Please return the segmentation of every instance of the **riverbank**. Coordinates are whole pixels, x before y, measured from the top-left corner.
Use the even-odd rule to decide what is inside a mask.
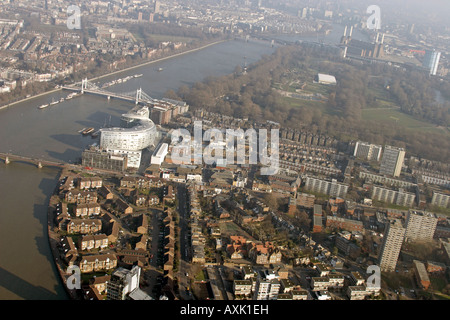
[[[149,61],[144,62],[134,66],[129,67],[98,76],[87,80],[90,81],[94,81],[121,73],[136,69],[142,67],[160,62],[194,52],[228,41],[233,39],[223,39],[218,41],[217,41],[195,48],[180,52],[169,55],[168,56]],[[15,105],[21,103],[43,96],[51,94],[56,92],[62,90],[62,88],[56,88],[49,91],[47,91],[13,102],[6,104],[8,105],[0,106],[0,110],[6,109]]]
[[[61,90],[61,88],[57,88],[55,89],[51,89],[53,90],[43,92],[36,95],[19,100],[0,107],[0,110],[5,109],[6,109],[17,104],[25,102],[39,97],[44,96],[49,94],[54,93],[60,90]]]
[[[56,185],[54,191],[51,196],[49,201],[48,208],[47,224],[48,238],[50,248],[52,253],[54,264],[56,268],[62,282],[64,288],[70,299],[79,299],[79,295],[77,294],[76,290],[70,290],[67,286],[67,279],[69,275],[66,272],[64,268],[58,246],[60,242],[60,236],[55,230],[56,227],[55,222],[56,205],[59,203],[58,191],[59,191],[58,185]],[[60,172],[58,178],[59,182],[67,169],[68,168],[63,168]]]

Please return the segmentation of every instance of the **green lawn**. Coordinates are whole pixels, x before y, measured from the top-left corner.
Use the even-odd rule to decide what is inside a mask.
[[[365,120],[378,121],[386,123],[391,123],[392,125],[405,127],[406,128],[419,130],[423,132],[440,133],[445,133],[445,131],[432,124],[422,121],[415,119],[411,116],[404,113],[396,109],[387,109],[379,110],[376,108],[372,108],[368,109],[362,109],[362,118]]]
[[[339,115],[340,111],[332,109],[333,108],[328,108],[325,102],[318,101],[312,100],[308,100],[298,99],[290,97],[283,97],[287,103],[289,103],[290,106],[294,108],[305,107],[305,108],[318,109],[324,113],[324,114],[333,115]]]

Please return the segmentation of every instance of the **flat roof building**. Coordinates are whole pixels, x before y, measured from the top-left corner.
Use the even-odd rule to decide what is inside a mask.
[[[380,170],[379,173],[382,174],[396,177],[400,176],[401,171],[405,155],[405,151],[403,148],[399,148],[387,145],[386,144],[383,154],[380,166]]]
[[[417,210],[409,209],[406,220],[406,234],[405,236],[408,241],[432,241],[436,228],[438,220],[435,214],[428,212]]]
[[[359,158],[371,161],[372,160],[379,161],[380,159],[381,154],[382,150],[382,146],[378,145],[370,144],[366,142],[358,141],[355,146],[354,153],[355,158]]]
[[[161,165],[165,158],[168,153],[168,144],[166,143],[164,143],[160,145],[160,146],[154,154],[152,155],[151,160],[151,164],[154,164]]]
[[[379,256],[379,265],[382,271],[391,271],[395,270],[399,254],[402,246],[406,231],[404,227],[402,226],[401,221],[397,219],[392,219],[386,226],[386,230],[384,234],[382,246]]]

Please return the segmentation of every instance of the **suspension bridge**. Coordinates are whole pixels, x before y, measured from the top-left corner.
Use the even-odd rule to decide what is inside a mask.
[[[77,92],[82,94],[87,93],[107,97],[108,99],[113,98],[133,102],[137,105],[138,104],[153,104],[158,102],[158,100],[151,97],[147,94],[140,88],[135,91],[129,92],[119,93],[111,92],[102,88],[91,82],[86,78],[81,81],[68,86],[63,86],[62,89]]]

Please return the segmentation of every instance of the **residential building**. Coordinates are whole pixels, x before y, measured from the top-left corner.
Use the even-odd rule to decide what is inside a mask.
[[[328,216],[326,219],[326,226],[329,228],[334,228],[351,231],[363,231],[364,227],[362,221],[355,220],[351,219],[349,219],[333,216]]]
[[[380,159],[381,154],[382,150],[382,146],[378,145],[370,144],[366,142],[358,141],[355,146],[354,153],[353,155],[357,158],[358,158],[370,161],[379,161]]]
[[[323,218],[322,210],[322,206],[317,204],[313,206],[313,231],[314,233],[318,232],[322,232],[323,226],[322,218]]]
[[[108,151],[98,147],[90,147],[82,152],[82,165],[86,167],[90,167],[95,168],[120,172],[125,172],[128,167],[128,155],[119,153],[118,152]]]
[[[281,288],[281,292],[286,293],[291,292],[296,288],[291,280],[282,278],[283,279],[280,279]]]
[[[69,203],[83,204],[90,203],[96,203],[98,199],[97,192],[72,190],[65,193],[65,200]]]
[[[70,234],[78,233],[83,234],[91,234],[99,232],[102,228],[102,224],[101,220],[97,219],[72,219],[71,221],[67,223],[67,232]]]
[[[270,242],[266,242],[262,243],[250,243],[248,247],[248,256],[257,264],[275,264],[281,262],[282,255],[280,251]]]
[[[411,181],[409,181],[402,179],[395,179],[395,178],[382,175],[376,174],[363,170],[361,170],[359,174],[359,177],[364,180],[373,183],[381,183],[379,184],[394,186],[399,188],[401,187],[405,188],[409,188],[417,186],[417,184]]]
[[[364,300],[366,296],[370,295],[369,294],[366,290],[366,287],[364,286],[349,286],[347,289],[347,295],[350,300]]]
[[[358,271],[354,271],[350,273],[350,283],[354,286],[361,286],[365,285],[365,279]]]
[[[97,300],[102,300],[106,299],[107,284],[110,280],[110,275],[106,275],[104,276],[98,276],[90,279],[89,282],[89,291],[94,291],[94,295],[87,295],[92,297]]]
[[[235,299],[243,299],[243,298],[247,299],[251,297],[252,289],[252,281],[250,280],[234,280],[233,283],[233,289],[235,297]]]
[[[297,205],[306,208],[313,208],[315,200],[315,196],[310,194],[304,193],[297,193]]]
[[[311,300],[311,297],[308,291],[300,289],[301,290],[292,290],[291,292],[292,296],[292,300]]]
[[[65,237],[63,241],[61,243],[64,249],[64,256],[66,263],[67,261],[68,266],[72,266],[76,264],[75,263],[78,257],[78,251],[71,237]]]
[[[434,205],[445,208],[450,208],[450,192],[444,192],[446,191],[441,192],[433,191],[433,195],[432,197],[431,204]]]
[[[428,71],[430,75],[436,75],[438,67],[441,54],[441,52],[439,52],[433,49],[434,50],[425,50],[425,53],[422,66]]]
[[[118,198],[116,202],[117,208],[120,213],[125,214],[129,214],[133,213],[133,208],[127,203],[123,200],[119,198]]]
[[[312,291],[327,291],[330,285],[330,281],[328,277],[312,277],[311,280],[311,287]]]
[[[413,207],[416,197],[415,193],[405,191],[402,187],[401,189],[395,190],[380,186],[374,185],[373,184],[372,189],[371,198],[380,201],[387,203],[392,203],[400,206],[404,206]]]
[[[345,279],[343,275],[341,274],[333,273],[331,273],[327,276],[329,280],[329,288],[338,289],[342,288],[344,287]]]
[[[146,294],[141,290],[139,288],[141,269],[139,266],[135,266],[130,270],[121,267],[114,271],[111,275],[110,280],[107,285],[107,300],[154,300]]]
[[[122,154],[127,156],[127,168],[139,168],[142,154],[142,150],[147,148],[155,143],[158,134],[154,123],[149,117],[149,110],[147,106],[137,106],[129,112],[121,116],[121,127],[105,128],[100,129],[100,148],[116,154]]]
[[[338,182],[336,179],[328,180],[311,177],[307,175],[305,185],[305,189],[314,192],[328,195],[332,197],[338,197],[345,198],[349,187],[348,184]]]
[[[94,215],[99,215],[101,211],[101,209],[100,204],[96,203],[82,203],[84,204],[79,204],[75,206],[74,211],[75,216],[78,217],[88,217]]]
[[[253,300],[276,300],[280,291],[280,287],[281,287],[278,275],[274,272],[270,272],[267,270],[262,270],[257,273],[257,277],[255,290]]]
[[[155,123],[161,125],[163,125],[169,123],[172,117],[172,111],[170,107],[169,106],[161,105],[154,105],[151,109],[150,116],[151,120]]]
[[[83,256],[80,262],[80,269],[82,273],[88,273],[92,272],[108,270],[113,269],[117,266],[117,257],[113,254],[101,254],[99,255],[89,255]]]
[[[345,255],[355,259],[360,255],[361,251],[361,250],[358,245],[357,245],[349,240],[339,235],[337,235],[336,239],[335,244],[339,251],[343,252]]]
[[[98,191],[99,196],[100,195],[107,200],[112,200],[114,197],[114,195],[111,190],[107,186],[103,185]]]
[[[379,258],[379,265],[382,271],[393,271],[395,270],[398,258],[403,242],[405,235],[406,230],[402,225],[400,220],[396,219],[392,219],[386,226],[386,229],[384,233],[382,246],[380,251]]]
[[[99,177],[82,177],[78,179],[78,185],[79,189],[83,189],[98,188],[102,187],[102,179]]]
[[[103,249],[104,249],[108,247],[108,237],[104,234],[98,234],[96,235],[87,235],[80,237],[80,241],[79,245],[81,250]]]
[[[428,212],[409,209],[406,220],[406,236],[407,241],[432,241],[436,228],[438,220],[435,214]]]
[[[379,173],[385,175],[397,177],[400,176],[401,171],[403,164],[405,155],[405,151],[403,148],[399,148],[387,145],[386,144],[381,161]]]

